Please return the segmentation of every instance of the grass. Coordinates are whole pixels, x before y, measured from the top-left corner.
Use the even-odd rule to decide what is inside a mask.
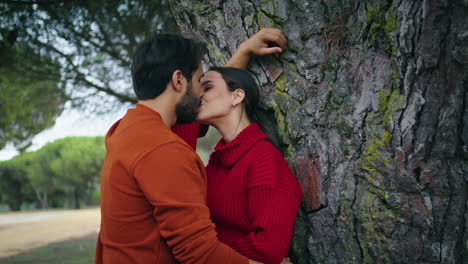
[[[82,238],[54,243],[42,248],[33,249],[29,252],[11,257],[4,258],[0,258],[0,263],[9,264],[24,264],[28,263],[43,264],[60,264],[64,263],[71,264],[85,264],[94,263],[95,248],[96,242],[96,233]]]

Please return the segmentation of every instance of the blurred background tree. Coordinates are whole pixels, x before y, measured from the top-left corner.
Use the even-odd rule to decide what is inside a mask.
[[[61,114],[65,102],[67,98],[64,88],[60,83],[60,67],[58,63],[47,56],[42,55],[30,47],[20,44],[16,44],[9,42],[13,39],[0,39],[0,52],[2,60],[0,62],[0,149],[4,147],[7,142],[11,142],[19,151],[23,151],[31,145],[32,138],[38,133],[54,124],[54,120]],[[2,30],[0,37],[12,33]],[[48,78],[44,73],[50,75]]]
[[[14,160],[6,161],[0,163],[0,203],[4,203],[8,206],[10,210],[16,211],[20,210],[23,203],[31,203],[35,202],[35,197],[34,192],[30,183],[28,180],[26,172],[23,166],[18,162],[20,160],[16,159]]]
[[[79,208],[83,205],[87,206],[99,204],[99,176],[105,153],[103,137],[68,137],[49,143],[36,151],[23,153],[8,161],[0,162],[0,202],[8,205],[11,210],[20,210],[24,205],[33,204],[37,208]]]
[[[58,158],[50,161],[50,167],[56,178],[54,185],[65,191],[67,194],[68,207],[73,208],[80,208],[82,202],[86,205],[96,204],[97,201],[93,201],[93,194],[99,182],[99,177],[104,159],[105,150],[103,137],[86,138],[76,137],[72,137],[55,141],[62,146],[58,152]]]
[[[80,107],[97,114],[113,111],[126,103],[136,103],[131,86],[130,65],[134,47],[147,36],[157,31],[176,32],[177,28],[174,22],[166,1],[96,0],[55,1],[51,0],[19,1],[3,1],[0,5],[0,87],[0,150],[7,143],[13,143],[20,151],[24,151],[31,143],[32,136],[53,125],[55,120],[63,110],[65,102],[70,102],[72,107]]]

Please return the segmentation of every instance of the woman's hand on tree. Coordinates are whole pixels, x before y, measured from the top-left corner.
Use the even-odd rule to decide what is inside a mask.
[[[249,61],[252,54],[262,56],[272,54],[281,53],[286,48],[287,42],[285,37],[279,29],[271,28],[263,28],[255,34],[241,44],[236,52],[233,56],[225,66],[230,67],[245,69],[247,66]]]
[[[263,28],[251,37],[242,43],[239,48],[238,51],[250,54],[258,55],[262,56],[272,54],[281,53],[286,47],[287,42],[285,37],[282,32],[278,29],[272,28]]]

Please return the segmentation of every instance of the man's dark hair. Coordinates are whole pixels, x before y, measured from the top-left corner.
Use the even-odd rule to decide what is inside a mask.
[[[131,71],[132,73],[133,87],[136,95],[139,100],[154,99],[163,93],[172,76],[174,71],[180,70],[189,83],[192,78],[192,74],[196,71],[206,51],[206,44],[174,34],[156,33],[138,46],[132,61]]]

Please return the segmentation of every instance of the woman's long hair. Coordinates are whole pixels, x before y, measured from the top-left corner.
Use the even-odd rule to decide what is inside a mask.
[[[210,71],[214,71],[219,73],[227,84],[228,90],[232,92],[238,89],[244,90],[245,96],[243,102],[246,113],[249,120],[258,124],[261,130],[268,136],[270,141],[276,148],[280,149],[280,141],[275,129],[276,127],[276,123],[274,118],[272,118],[273,115],[266,110],[261,99],[259,86],[257,84],[255,80],[248,71],[240,69],[228,67],[213,67],[208,70]]]

